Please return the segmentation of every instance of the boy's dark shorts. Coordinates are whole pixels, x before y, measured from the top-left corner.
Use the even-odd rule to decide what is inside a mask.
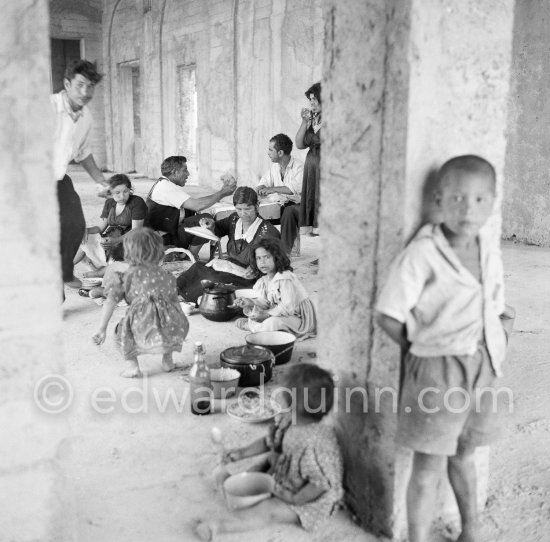
[[[481,343],[475,355],[419,357],[409,353],[405,357],[403,378],[399,406],[397,442],[418,452],[433,455],[455,456],[457,449],[464,449],[487,445],[496,439],[500,432],[500,418],[507,409],[511,398],[508,388],[496,388],[497,379],[494,373],[486,346]]]

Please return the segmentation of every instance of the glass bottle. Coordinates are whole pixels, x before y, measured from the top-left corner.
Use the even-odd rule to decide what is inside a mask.
[[[194,363],[189,374],[191,412],[196,415],[204,415],[211,413],[212,403],[212,388],[209,369],[205,362],[205,350],[202,342],[195,342],[194,347]]]

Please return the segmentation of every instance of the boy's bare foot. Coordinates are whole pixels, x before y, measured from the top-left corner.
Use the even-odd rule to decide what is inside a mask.
[[[142,377],[142,373],[137,363],[129,362],[126,368],[119,374],[123,377],[128,378],[138,378]]]
[[[213,526],[207,522],[203,520],[198,519],[193,522],[193,530],[196,535],[204,542],[211,542],[214,538],[215,532]]]

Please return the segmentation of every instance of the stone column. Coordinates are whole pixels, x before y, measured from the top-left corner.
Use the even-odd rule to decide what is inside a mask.
[[[516,2],[514,26],[514,40],[512,70],[512,95],[518,98],[513,102],[508,121],[509,132],[505,175],[507,182],[503,203],[503,234],[505,238],[511,238],[530,244],[550,246],[550,201],[548,197],[550,162],[550,129],[550,110],[548,96],[550,85],[550,37],[547,24],[550,19],[550,3],[543,0],[532,0],[528,2]]]
[[[482,154],[495,165],[498,176],[499,202],[502,183],[514,2],[493,0],[454,2],[450,0],[348,0],[324,0],[325,46],[323,89],[323,123],[321,201],[322,248],[320,273],[322,281],[319,323],[319,363],[336,371],[341,383],[338,420],[346,452],[347,486],[350,503],[367,530],[399,538],[405,527],[404,493],[408,479],[408,454],[396,449],[393,443],[396,422],[395,409],[400,369],[400,353],[373,323],[373,307],[393,259],[422,220],[431,217],[429,172],[451,156],[468,153]],[[500,215],[498,210],[492,220],[495,237],[499,233]],[[367,397],[358,389],[346,395],[344,386],[365,388]]]
[[[68,396],[62,389],[65,383],[60,377],[62,358],[61,335],[61,288],[59,250],[59,223],[55,183],[52,168],[52,137],[53,125],[49,100],[50,78],[48,0],[2,0],[0,24],[0,125],[0,183],[1,187],[0,210],[0,258],[2,265],[0,276],[0,422],[0,524],[3,538],[20,541],[41,540],[74,540],[69,488],[64,486],[59,463],[69,428],[62,417],[47,414],[45,410],[62,409]]]

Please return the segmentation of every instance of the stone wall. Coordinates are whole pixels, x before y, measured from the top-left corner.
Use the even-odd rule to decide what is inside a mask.
[[[300,123],[300,108],[307,105],[304,92],[321,74],[323,27],[321,0],[292,1],[288,0],[199,0],[155,2],[148,13],[142,14],[141,4],[128,0],[107,0],[103,18],[105,63],[108,67],[109,87],[106,110],[109,165],[116,170],[121,166],[120,127],[116,103],[120,89],[116,67],[122,62],[139,60],[141,84],[141,113],[143,154],[137,162],[139,172],[153,177],[158,175],[160,163],[165,156],[181,151],[178,146],[177,72],[183,67],[194,67],[196,72],[198,111],[198,174],[189,181],[215,185],[220,175],[228,169],[237,169],[240,184],[255,184],[268,165],[267,148],[269,138],[277,132],[287,133],[293,140]],[[304,156],[304,152],[296,151],[297,156]]]
[[[58,375],[62,373],[61,310],[61,289],[59,251],[59,223],[55,182],[53,178],[51,137],[53,126],[49,96],[50,81],[48,4],[46,0],[1,0],[0,89],[0,182],[2,196],[0,200],[0,256],[2,263],[0,278],[0,423],[3,432],[0,441],[0,539],[19,541],[74,540],[72,498],[59,467],[68,430],[64,419],[46,414],[38,406],[47,407],[41,399],[63,401],[63,393],[50,396],[47,392],[63,382]]]
[[[550,20],[550,4],[543,0],[532,0],[528,2],[516,2],[514,28],[511,113],[509,118],[506,166],[506,185],[503,204],[503,236],[534,244],[550,246],[550,137],[550,101],[547,96],[550,85],[550,36],[548,32],[548,24]]]
[[[376,0],[344,2],[325,0],[324,110],[321,192],[321,227],[324,245],[319,265],[324,295],[320,298],[318,351],[320,363],[338,372],[341,385],[338,417],[346,451],[346,480],[350,504],[368,530],[400,538],[405,530],[405,498],[410,456],[407,451],[395,448],[396,403],[400,369],[400,352],[373,322],[373,307],[394,257],[422,221],[434,217],[433,193],[429,184],[430,172],[452,156],[468,153],[482,154],[494,164],[498,177],[498,201],[490,224],[497,243],[499,238],[501,197],[505,154],[514,2],[496,0],[455,2],[451,0],[417,0],[410,2]],[[487,480],[487,450],[479,458],[481,507]],[[456,514],[456,507],[444,483],[441,490],[442,510],[447,514]],[[367,389],[367,398],[356,391],[346,405],[345,386]],[[336,178],[339,190],[332,190]]]
[[[81,40],[81,53],[85,59],[96,62],[100,72],[104,73],[106,68],[103,60],[102,37],[102,0],[95,0],[84,2],[76,2],[72,0],[49,0],[50,20],[50,37],[61,39],[76,39]],[[104,104],[105,80],[96,86],[94,97],[88,107],[92,113],[94,122],[91,134],[91,146],[94,157],[99,167],[104,168],[107,163],[105,129],[105,108]]]

